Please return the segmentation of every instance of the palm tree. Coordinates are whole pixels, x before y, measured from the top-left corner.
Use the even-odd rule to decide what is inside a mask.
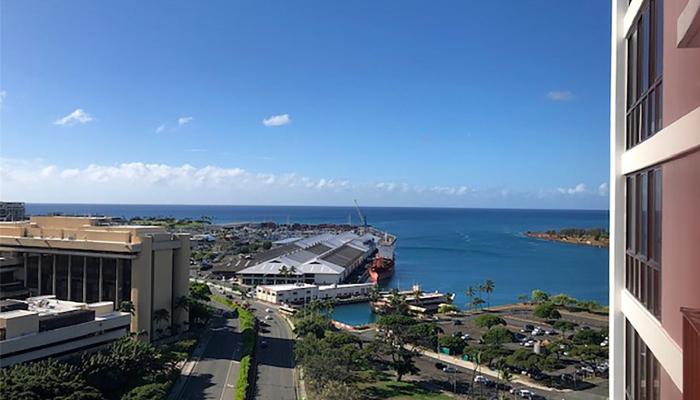
[[[488,294],[487,295],[488,302],[487,303],[487,307],[491,308],[490,307],[490,296],[493,292],[495,288],[495,284],[492,280],[488,279],[489,280],[486,280],[483,286],[483,291]]]
[[[476,377],[478,372],[479,373],[480,373],[481,365],[481,359],[482,353],[483,352],[479,351],[475,354],[474,353],[473,361],[472,361],[474,365],[472,377]],[[471,386],[473,390],[475,385],[473,381]]]
[[[127,312],[131,314],[133,316],[135,316],[135,312],[136,310],[134,305],[133,302],[129,301],[122,301],[119,306],[118,310],[122,312]]]
[[[166,322],[170,319],[170,314],[168,310],[164,309],[159,309],[153,312],[153,321],[156,326],[157,327],[160,325],[160,322]],[[162,332],[161,328],[156,328],[157,333],[158,332]]]
[[[503,366],[500,370],[499,376],[502,381],[503,384],[509,386],[514,379],[513,375],[511,373],[506,365],[503,365]]]
[[[444,302],[447,304],[452,304],[454,299],[455,294],[450,292],[446,292],[445,294],[445,298]]]
[[[482,298],[478,297],[474,297],[472,301],[472,305],[474,309],[476,309],[481,308],[479,307],[485,303],[485,302]]]
[[[419,305],[421,302],[422,291],[419,285],[414,285],[412,289],[412,293],[414,297],[416,305]]]
[[[466,295],[469,299],[468,306],[473,309],[473,299],[475,295],[475,291],[473,287],[471,286],[469,286],[466,291]]]
[[[369,297],[372,302],[375,302],[379,300],[380,298],[380,293],[378,285],[375,285],[371,287],[369,291]]]
[[[286,265],[282,265],[279,269],[277,274],[284,278],[284,283],[287,283],[287,279],[286,279],[290,274],[290,272]]]

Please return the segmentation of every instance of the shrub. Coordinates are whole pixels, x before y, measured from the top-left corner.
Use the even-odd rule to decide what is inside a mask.
[[[147,400],[162,399],[166,398],[167,394],[167,385],[158,383],[152,383],[136,387],[123,396],[122,396],[121,400]]]
[[[460,354],[463,350],[465,346],[466,342],[459,337],[451,336],[441,336],[438,340],[439,346],[442,348],[447,348],[450,350],[450,354]]]
[[[502,344],[512,342],[513,336],[511,332],[507,329],[501,326],[497,326],[490,329],[482,336],[482,339],[485,344],[492,344],[490,345]]]
[[[78,368],[50,359],[43,361],[16,365],[0,370],[0,398],[18,400],[41,400],[45,399],[68,400],[102,400],[103,397],[97,389],[88,385],[80,374]]]
[[[459,308],[456,306],[452,304],[440,304],[438,308],[438,313],[443,313],[458,312]]]
[[[497,325],[506,325],[506,321],[504,319],[493,314],[484,314],[475,318],[475,322],[476,326],[480,327],[491,328]]]
[[[246,355],[241,359],[240,366],[240,370],[237,382],[236,392],[234,396],[235,400],[246,400],[249,384],[249,375],[250,371],[251,355]]]
[[[196,300],[205,301],[209,301],[212,293],[208,285],[204,283],[198,282],[191,282],[189,288],[189,292],[191,297]]]
[[[547,319],[552,319],[556,320],[561,318],[561,314],[559,312],[553,304],[549,302],[545,302],[537,305],[533,311],[533,315],[540,318]]]
[[[548,300],[549,299],[549,295],[545,292],[541,290],[537,289],[534,289],[531,294],[531,298],[532,302],[536,303],[540,303]]]
[[[604,339],[605,333],[602,331],[598,331],[591,329],[581,329],[573,335],[571,339],[574,344],[581,345],[599,345]]]

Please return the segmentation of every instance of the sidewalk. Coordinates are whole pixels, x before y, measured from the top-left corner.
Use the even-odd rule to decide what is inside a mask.
[[[463,368],[474,371],[476,367],[475,363],[445,354],[439,354],[429,350],[421,349],[417,349],[418,352],[423,355],[431,358]],[[569,390],[559,390],[535,383],[529,380],[524,379],[514,374],[514,378],[512,382],[521,384],[528,387],[544,391],[560,393],[566,393],[571,391]],[[478,373],[489,376],[495,379],[499,379],[499,372],[482,365],[476,369]]]

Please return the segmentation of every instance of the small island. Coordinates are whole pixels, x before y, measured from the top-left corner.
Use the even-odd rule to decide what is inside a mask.
[[[525,236],[532,238],[575,244],[584,245],[602,248],[607,248],[609,245],[609,232],[604,228],[566,228],[558,231],[554,230],[549,230],[542,232],[535,232],[529,231],[525,232]]]

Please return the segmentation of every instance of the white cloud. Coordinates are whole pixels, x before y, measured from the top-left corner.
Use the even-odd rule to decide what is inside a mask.
[[[155,131],[157,133],[161,133],[165,131],[166,127],[166,125],[164,124],[162,124],[158,126]]]
[[[32,202],[61,203],[125,203],[148,204],[221,204],[352,205],[352,198],[360,199],[363,205],[412,206],[491,207],[552,208],[578,206],[586,208],[604,208],[607,204],[604,197],[593,195],[573,196],[563,204],[560,192],[567,194],[596,194],[582,184],[566,189],[540,191],[539,196],[505,187],[475,188],[465,185],[424,186],[400,182],[357,182],[336,177],[323,176],[311,177],[292,172],[273,173],[262,171],[252,171],[232,166],[212,166],[175,165],[141,162],[130,162],[115,164],[95,164],[65,167],[40,160],[0,159],[0,180],[3,184],[3,198]],[[202,149],[191,148],[184,151],[198,151]]]
[[[82,109],[78,108],[71,113],[55,121],[54,120],[54,124],[61,126],[69,126],[78,123],[84,124],[94,120],[93,117]]]
[[[601,183],[598,188],[598,194],[601,196],[607,196],[609,192],[609,186],[607,182],[603,182],[605,183]]]
[[[573,100],[575,96],[574,95],[571,91],[565,90],[561,90],[563,91],[551,91],[546,94],[547,98],[553,101],[559,101],[561,102]]]
[[[584,183],[580,183],[575,186],[576,187],[568,188],[558,188],[557,190],[559,193],[571,195],[581,194],[586,192],[586,186]]]
[[[182,117],[178,118],[178,124],[179,126],[183,126],[189,123],[193,120],[193,117],[188,116],[186,117]]]
[[[291,119],[289,115],[290,114],[284,114],[280,115],[276,115],[262,120],[263,125],[270,127],[282,126],[291,123]]]

